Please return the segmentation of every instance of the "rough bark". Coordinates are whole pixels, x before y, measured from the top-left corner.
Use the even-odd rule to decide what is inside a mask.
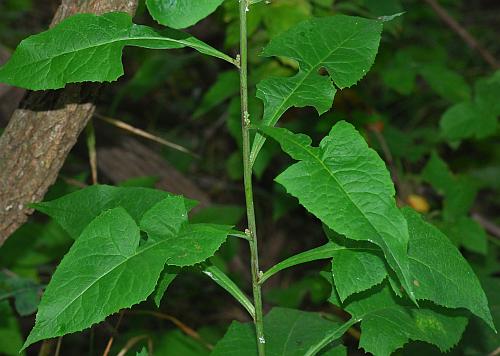
[[[56,180],[58,173],[81,131],[92,116],[95,108],[93,100],[97,95],[98,89],[97,85],[72,85],[63,90],[42,92],[32,92],[27,95],[20,108],[14,112],[0,140],[0,246],[21,225],[25,222],[32,209],[26,208],[28,204],[42,199],[47,190]],[[138,0],[63,0],[54,17],[51,26],[76,13],[84,12],[100,14],[111,11],[124,11],[134,14]]]

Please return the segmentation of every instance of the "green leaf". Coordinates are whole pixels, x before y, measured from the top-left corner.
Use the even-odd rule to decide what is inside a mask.
[[[333,331],[337,330],[341,324],[324,319],[319,314],[284,308],[273,308],[264,318],[264,325],[266,349],[266,355],[271,356],[280,356],[284,355],[291,356],[299,356],[308,355],[309,349],[313,347],[327,335]],[[255,333],[253,324],[245,324],[234,321],[225,335],[223,339],[218,342],[211,355],[216,356],[222,355],[227,356],[253,356],[257,355],[257,347]]]
[[[35,326],[27,340],[24,347],[42,339],[63,335],[81,330],[103,320],[109,315],[145,300],[153,291],[165,265],[183,267],[201,262],[213,255],[226,238],[231,227],[219,225],[197,224],[189,224],[186,217],[191,203],[180,196],[168,196],[145,213],[140,222],[141,228],[148,233],[148,240],[140,245],[140,233],[137,224],[124,208],[120,207],[105,211],[89,224],[76,241],[57,269],[43,296],[40,304]]]
[[[497,350],[500,343],[500,335],[492,330],[477,319],[471,320],[462,340],[461,344],[462,354],[467,355],[492,355]],[[491,308],[494,321],[496,325],[500,325],[500,279],[487,276],[481,277],[481,281],[484,286]],[[498,265],[496,259],[494,262],[494,268],[496,269]]]
[[[44,293],[38,311],[35,325],[22,348],[25,348],[37,341],[79,331],[103,320],[109,315],[145,300],[153,290],[165,263],[164,249],[152,243],[139,247],[140,235],[137,225],[127,212],[122,208],[116,208],[104,212],[89,224],[60,263]]]
[[[467,214],[476,197],[478,187],[474,180],[466,176],[455,176],[449,169],[447,165],[436,153],[432,153],[429,160],[421,173],[422,178],[431,184],[436,190],[444,195],[443,212],[443,218],[449,222],[462,218]]]
[[[379,248],[371,243],[342,240],[342,244],[337,243],[341,239],[334,239],[332,230],[326,229],[326,233],[332,242],[329,242],[336,248],[332,256],[332,272],[335,282],[335,287],[342,302],[346,300],[350,295],[367,290],[376,285],[382,283],[387,276],[388,272]]]
[[[214,265],[208,265],[203,267],[203,273],[205,274],[235,298],[249,313],[252,318],[255,318],[255,309],[252,303],[249,299],[234,282],[217,267]]]
[[[0,301],[0,354],[8,356],[13,356],[24,355],[24,352],[19,352],[22,345],[22,337],[19,325],[17,320],[9,305],[8,301]]]
[[[16,50],[7,64],[0,69],[0,81],[11,85],[34,90],[63,88],[67,83],[75,83],[89,81],[97,82],[114,81],[123,75],[123,67],[121,61],[123,47],[129,45],[153,49],[170,49],[190,47],[202,53],[222,59],[234,64],[233,59],[186,33],[170,29],[159,31],[149,27],[133,24],[132,19],[127,13],[115,12],[99,16],[92,14],[77,14],[65,20],[51,29],[23,40]]]
[[[149,354],[146,348],[147,347],[143,347],[140,352],[136,352],[136,356],[149,356]]]
[[[451,308],[465,308],[484,320],[491,328],[495,329],[486,297],[480,283],[470,266],[455,246],[453,246],[449,239],[434,226],[424,221],[417,212],[409,208],[404,208],[403,213],[408,222],[410,237],[409,254],[411,271],[414,278],[415,290],[417,299],[430,300],[439,305]]]
[[[0,301],[12,297],[14,298],[14,303],[16,310],[21,316],[25,316],[33,314],[37,309],[43,285],[40,285],[29,279],[22,278],[18,276],[8,276],[0,272]]]
[[[423,65],[420,69],[420,73],[428,83],[431,88],[442,97],[452,102],[458,102],[471,99],[471,89],[460,74],[447,68],[446,66],[436,63],[429,63]]]
[[[432,185],[438,192],[445,193],[456,183],[455,178],[445,162],[436,154],[437,153],[433,151],[425,167],[421,172],[421,177],[426,181]]]
[[[302,22],[274,38],[264,50],[263,55],[267,57],[276,56],[283,56],[297,61],[299,65],[299,71],[294,77],[265,79],[257,85],[257,96],[264,101],[264,112],[262,124],[268,126],[274,126],[285,111],[292,107],[314,106],[320,115],[331,108],[336,89],[333,83],[340,89],[354,85],[365,76],[372,65],[377,53],[383,25],[381,21],[341,15],[331,17],[317,18]],[[266,139],[258,133],[254,141],[251,153],[251,162],[254,163]],[[323,76],[318,73],[324,67],[329,75]]]
[[[294,134],[283,128],[258,127],[261,131],[279,142],[283,150],[299,162],[291,166],[277,177],[276,181],[284,186],[290,194],[298,198],[301,204],[330,228],[351,239],[373,242],[381,248],[390,266],[394,270],[405,289],[413,300],[413,288],[409,271],[409,263],[407,255],[408,229],[406,221],[396,206],[394,199],[395,192],[393,184],[385,165],[376,152],[369,148],[366,143],[352,125],[342,121],[336,124],[325,138],[321,142],[319,147],[311,147],[311,138],[302,134]]]
[[[146,212],[140,222],[140,228],[148,234],[150,240],[156,243],[167,244],[168,252],[165,256],[167,265],[181,267],[190,266],[203,261],[215,253],[226,239],[233,226],[210,224],[189,224],[187,214],[188,210],[182,197],[176,196],[171,196],[159,202]]]
[[[445,234],[458,246],[462,246],[468,250],[479,254],[486,255],[488,250],[488,238],[486,233],[482,227],[474,220],[465,216],[463,216],[455,220],[445,221],[440,227]]]
[[[282,0],[280,1],[268,3],[263,13],[263,20],[270,38],[273,38],[279,34],[287,30],[298,23],[311,17],[312,7],[309,1],[305,0]]]
[[[153,18],[162,25],[177,29],[185,28],[195,24],[212,13],[222,4],[223,0],[205,0],[201,1],[197,0],[146,0],[146,4],[149,11]]]
[[[33,204],[36,209],[50,216],[70,234],[72,238],[76,239],[87,225],[102,212],[112,208],[121,207],[125,209],[138,224],[144,213],[154,205],[167,197],[172,195],[164,191],[146,188],[128,187],[116,187],[104,185],[94,185],[67,195],[52,201]],[[196,203],[189,201],[190,208]]]
[[[494,133],[497,127],[497,119],[492,113],[482,108],[475,103],[471,102],[463,102],[450,107],[442,116],[440,122],[440,127],[444,138],[450,142],[454,142],[469,138],[482,139]]]
[[[425,222],[416,212],[409,208],[401,210],[408,223],[410,238],[408,250],[410,265],[410,270],[417,300],[428,300],[443,307],[452,308],[464,308],[481,318],[494,330],[494,326],[488,306],[488,302],[479,281],[470,266],[457,249],[444,234],[431,224]],[[360,279],[365,280],[367,286],[380,284],[379,268],[384,264],[381,251],[379,257],[380,261],[368,275],[364,270],[354,269],[348,269],[349,265],[336,264],[334,259],[334,278],[337,291],[342,290],[341,294],[346,295],[357,287],[342,282],[351,280],[354,284]],[[370,256],[361,256],[356,259],[374,258],[375,251],[368,252],[359,249],[354,251],[357,255],[370,254]],[[353,245],[347,241],[341,244]],[[342,283],[337,284],[338,278]]]
[[[483,109],[488,111],[494,116],[500,116],[500,103],[498,99],[500,95],[500,70],[496,72],[490,77],[478,80],[475,84],[475,102]]]
[[[361,330],[360,347],[375,355],[389,355],[395,350],[402,347],[411,340],[418,340],[433,344],[439,347],[441,351],[445,352],[458,343],[467,323],[467,318],[446,310],[433,308],[433,306],[417,308],[399,299],[392,294],[390,288],[385,287],[358,298],[343,306],[352,316],[356,320],[361,320]]]

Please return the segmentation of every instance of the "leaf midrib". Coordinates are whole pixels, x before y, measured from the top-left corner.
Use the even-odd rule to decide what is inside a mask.
[[[98,277],[93,282],[74,298],[52,318],[52,320],[56,319],[72,305],[73,303],[98,282],[121,266],[142,253],[165,242],[169,241],[169,239],[165,239],[151,244],[138,251],[114,266],[103,274]],[[168,258],[165,262],[167,265]],[[126,256],[121,255],[124,257]]]
[[[312,146],[305,147],[294,140],[289,139],[285,134],[283,137],[290,142],[302,149],[317,161],[321,164],[321,165],[328,173],[333,179],[337,185],[341,188],[341,190],[344,194],[352,203],[361,214],[366,220],[380,238],[382,242],[387,249],[400,269],[402,271],[403,271],[398,261],[394,256],[382,237],[379,232],[372,223],[366,216],[356,203],[351,197],[349,193],[345,190],[343,185],[340,183],[336,177],[321,159],[321,158],[314,153],[314,152],[308,148]],[[403,273],[403,277],[409,285],[409,281],[407,281]],[[409,290],[408,293],[412,293]]]
[[[83,47],[77,49],[72,51],[67,51],[59,53],[55,55],[35,60],[25,64],[16,66],[17,68],[21,68],[25,67],[45,61],[52,61],[56,59],[65,55],[71,54],[75,54],[79,52],[100,47],[112,45],[116,43],[137,40],[154,40],[178,43],[187,46],[195,48],[201,48],[198,45],[181,40],[177,40],[169,38],[163,37],[124,37],[117,39],[106,42],[99,43],[91,46]],[[221,57],[222,55],[225,60],[227,60],[224,54],[220,53]],[[207,47],[214,50],[219,55],[218,51],[210,47]]]

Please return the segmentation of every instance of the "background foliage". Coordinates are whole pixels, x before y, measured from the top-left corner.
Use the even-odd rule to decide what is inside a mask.
[[[320,119],[312,108],[288,110],[281,120],[281,125],[292,131],[308,133],[315,147],[335,123],[345,120],[354,125],[385,161],[395,183],[399,205],[410,205],[439,227],[462,252],[478,276],[487,294],[496,326],[500,324],[500,289],[498,257],[500,237],[494,227],[500,225],[500,150],[498,129],[500,76],[450,30],[423,1],[411,0],[365,0],[343,1],[321,0],[273,0],[271,4],[257,3],[249,13],[251,98],[260,93],[254,85],[270,75],[292,75],[300,68],[278,48],[260,57],[262,49],[273,38],[305,19],[337,13],[373,17],[406,11],[404,15],[384,24],[381,46],[371,73],[356,86],[335,93],[334,109],[320,108]],[[211,203],[193,212],[190,224],[217,223],[221,226],[241,223],[242,210],[238,77],[228,64],[182,50],[165,52],[126,48],[125,77],[103,89],[99,111],[102,116],[113,117],[186,147],[203,158],[158,145],[154,147],[173,168],[208,194]],[[170,280],[168,298],[154,297],[162,309],[157,313],[149,300],[84,332],[63,338],[65,354],[99,354],[117,328],[112,354],[126,347],[137,352],[152,342],[158,355],[206,355],[228,329],[237,336],[248,331],[247,325],[229,320],[249,321],[230,297],[207,281],[208,277],[187,271],[181,279]],[[0,250],[0,353],[16,355],[33,321],[40,294],[73,241],[56,221],[37,215],[12,236]],[[305,210],[272,179],[292,162],[274,142],[267,142],[255,164],[257,212],[262,239],[262,264],[264,270],[286,257],[324,244],[324,232]],[[317,262],[284,272],[270,280],[265,289],[266,310],[278,305],[264,320],[269,329],[305,319],[317,324],[321,331],[337,325],[347,317],[329,301],[355,314],[374,313],[362,323],[381,323],[382,316],[331,292],[330,280],[317,274],[330,269],[327,263]],[[454,354],[484,355],[499,349],[500,339],[480,319],[473,319],[466,328],[459,316],[438,316],[446,326],[465,329],[461,343],[441,335],[439,348],[415,341],[407,345],[400,354],[434,354],[451,349]],[[0,5],[0,45],[12,49],[27,35],[45,29],[58,2],[54,1],[49,5],[27,0],[8,0]],[[441,1],[450,14],[474,34],[493,53],[499,55],[500,6],[494,1],[462,1]],[[194,36],[235,55],[238,38],[237,1],[225,1],[212,15],[189,30]],[[83,136],[64,168],[60,178],[45,200],[54,199],[90,183],[87,144]],[[248,281],[245,244],[229,238],[212,262],[236,281]],[[101,120],[95,120],[98,147],[112,146],[127,134]],[[153,176],[139,177],[131,173],[128,181],[114,182],[101,167],[100,182],[152,188],[159,179]],[[394,335],[393,343],[400,347],[410,339],[425,341],[428,337],[416,327],[412,335]],[[360,352],[359,346],[359,330],[351,328],[344,340],[350,353]],[[391,315],[398,315],[398,306],[386,298],[390,286],[382,284],[372,298],[391,304]],[[267,117],[260,100],[250,100],[251,117]],[[156,26],[142,4],[134,22]],[[315,313],[294,314],[298,308],[328,315],[331,321],[317,318]],[[232,346],[219,343],[213,353],[227,355]],[[268,347],[278,353],[283,342],[277,340]],[[429,311],[421,310],[422,318],[430,318]],[[347,350],[341,347],[332,352],[343,354]],[[124,224],[131,223],[130,217],[122,216]],[[35,355],[38,345],[26,351]],[[363,272],[359,264],[351,270]],[[331,237],[332,243],[346,243]],[[314,201],[308,210],[314,214]],[[168,23],[173,19],[156,19]],[[318,79],[328,73],[320,71]]]

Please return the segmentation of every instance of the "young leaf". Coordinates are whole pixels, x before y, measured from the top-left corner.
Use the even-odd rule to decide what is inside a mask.
[[[160,248],[152,248],[152,243],[139,248],[140,236],[139,229],[130,215],[122,208],[116,208],[104,212],[88,225],[59,265],[44,293],[38,311],[35,325],[22,348],[24,348],[39,340],[55,337],[82,330],[105,319],[109,315],[145,300],[153,290],[165,263],[165,259]]]
[[[317,18],[302,22],[274,38],[264,50],[263,55],[268,57],[275,56],[283,56],[297,61],[299,65],[299,71],[295,76],[286,78],[272,78],[264,80],[257,85],[257,96],[264,101],[264,112],[262,124],[268,126],[274,126],[285,111],[291,107],[314,106],[320,115],[329,110],[332,104],[336,89],[333,83],[340,89],[354,85],[367,73],[374,61],[378,48],[383,25],[381,21],[341,15],[331,17]],[[263,136],[256,134],[251,153],[251,163],[255,162],[257,156],[265,141]],[[323,76],[318,73],[323,67],[328,71],[328,76]]]
[[[118,187],[103,185],[94,185],[92,186],[72,193],[52,201],[33,204],[36,209],[50,216],[70,234],[72,238],[76,239],[87,225],[100,214],[104,211],[112,208],[121,207],[125,209],[138,224],[145,212],[157,203],[166,198],[172,195],[164,191],[146,188],[128,187]],[[192,208],[196,203],[185,199],[185,203]]]
[[[114,12],[99,16],[92,14],[77,14],[63,21],[53,28],[42,33],[32,36],[22,41],[7,64],[0,69],[0,82],[33,90],[62,88],[68,83],[72,83],[88,81],[98,82],[113,81],[123,75],[123,67],[121,61],[122,51],[125,46],[129,45],[153,49],[170,49],[190,47],[202,53],[222,59],[234,64],[233,59],[186,33],[170,29],[159,31],[149,27],[133,24],[132,19],[127,13]]]
[[[195,24],[215,11],[219,5],[224,1],[222,0],[205,0],[201,1],[197,0],[171,0],[167,1],[163,0],[146,0],[146,4],[149,11],[152,16],[156,21],[165,26],[177,29],[185,28]]]
[[[375,355],[389,355],[397,349],[402,347],[411,340],[422,341],[436,345],[441,351],[446,352],[457,344],[467,324],[467,318],[446,310],[429,307],[416,308],[400,300],[392,294],[390,288],[384,287],[357,298],[343,306],[352,316],[356,320],[361,320],[361,332],[360,347]]]
[[[308,350],[313,347],[327,335],[338,329],[342,324],[324,319],[319,314],[284,308],[273,308],[264,318],[265,341],[266,347],[266,355],[271,356],[285,355],[290,356],[299,356],[308,355]],[[252,324],[245,324],[234,321],[225,335],[217,344],[211,355],[214,356],[253,356],[257,355],[257,347],[255,339],[255,332]]]
[[[280,143],[283,150],[299,162],[291,166],[277,177],[276,181],[284,186],[290,194],[298,198],[302,205],[329,227],[351,239],[369,241],[379,246],[383,251],[387,261],[412,299],[414,298],[407,253],[408,229],[406,221],[396,206],[394,199],[394,187],[385,165],[376,152],[369,148],[366,143],[353,126],[345,122],[338,122],[321,142],[319,147],[312,147],[310,138],[305,135],[292,133],[286,129],[261,126],[260,130]]]

